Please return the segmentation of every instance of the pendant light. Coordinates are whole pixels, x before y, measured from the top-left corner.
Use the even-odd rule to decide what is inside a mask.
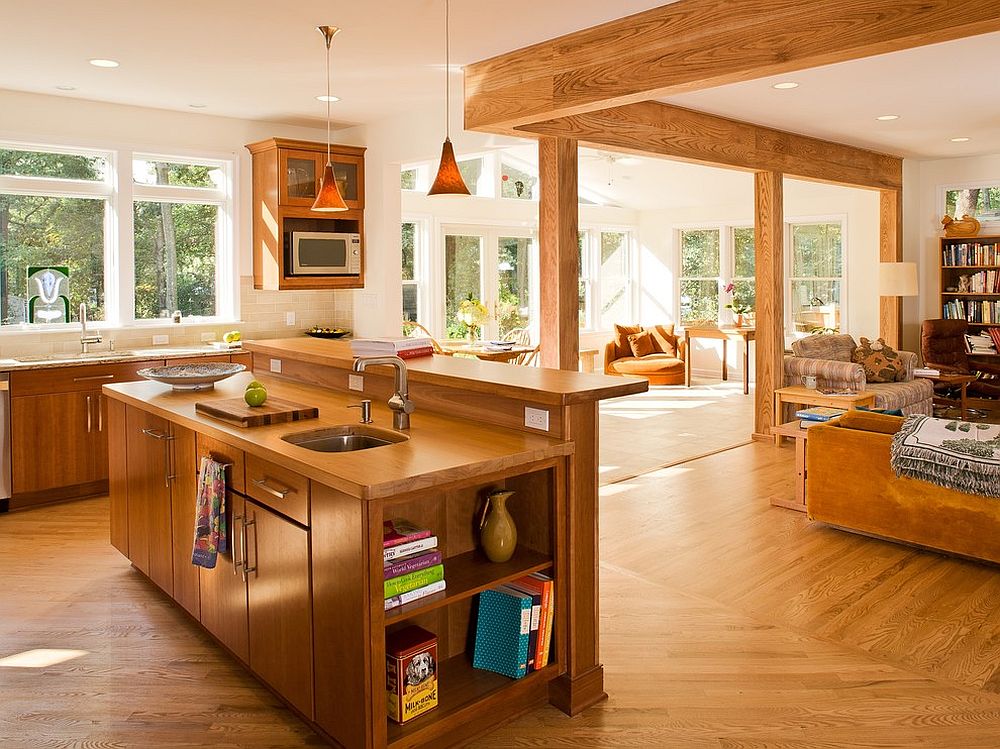
[[[443,145],[439,169],[433,184],[427,195],[470,195],[470,191],[466,185],[457,164],[450,136],[450,32],[449,23],[450,15],[449,0],[445,0],[446,60],[446,138]]]
[[[320,189],[310,210],[321,212],[337,212],[349,210],[338,188],[330,154],[331,150],[331,117],[330,106],[331,102],[330,87],[330,50],[333,37],[341,30],[334,26],[318,26],[317,30],[324,36],[326,47],[327,63],[326,67],[327,75],[326,104],[327,142],[327,160],[322,179]]]

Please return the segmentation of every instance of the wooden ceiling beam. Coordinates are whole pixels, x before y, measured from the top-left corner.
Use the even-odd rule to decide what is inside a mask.
[[[465,129],[497,132],[515,126],[641,101],[932,44],[1000,30],[1000,3],[990,0],[734,0],[683,0],[469,65],[465,70]]]
[[[902,184],[902,160],[896,157],[842,144],[765,127],[656,102],[643,102],[521,126],[517,130],[522,134],[564,138],[625,151],[659,154],[676,160],[755,171],[775,171],[799,178],[878,189],[899,189]]]

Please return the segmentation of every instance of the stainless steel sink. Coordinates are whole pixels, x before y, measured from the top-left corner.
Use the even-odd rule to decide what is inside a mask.
[[[284,435],[282,439],[292,444],[318,452],[345,452],[362,450],[404,442],[410,438],[408,436],[394,431],[363,425],[340,425]]]
[[[26,356],[15,357],[15,361],[26,363],[33,363],[53,361],[81,361],[97,359],[105,359],[128,358],[132,356],[134,352],[127,350],[122,350],[106,351],[94,351],[86,353],[77,352],[73,353],[58,353],[42,355]]]

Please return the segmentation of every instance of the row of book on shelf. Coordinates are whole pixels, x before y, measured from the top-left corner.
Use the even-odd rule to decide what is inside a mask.
[[[1000,293],[1000,271],[996,270],[984,270],[967,276],[968,280],[965,284],[959,286],[957,290],[961,293],[982,294],[991,294]]]
[[[490,671],[516,680],[547,666],[551,659],[555,614],[555,582],[549,574],[535,572],[483,591],[476,597],[471,624],[474,629],[473,668]],[[388,717],[395,722],[404,723],[435,708],[438,703],[438,640],[435,634],[417,625],[410,625],[386,634],[386,688]],[[437,537],[429,530],[400,517],[383,522],[383,556],[386,611],[445,590],[444,567]]]
[[[942,249],[942,264],[948,266],[969,266],[996,265],[1000,264],[1000,253],[996,242],[985,243],[981,242],[964,242],[945,245]]]
[[[1000,323],[1000,301],[974,300],[962,300],[956,299],[943,303],[943,318],[948,319],[957,319],[966,320],[971,323],[980,323],[989,324]]]
[[[986,330],[983,334],[977,335],[966,334],[965,338],[967,354],[997,354],[1000,349],[1000,328],[991,328]]]
[[[353,356],[395,356],[405,359],[429,356],[434,353],[432,339],[428,337],[402,337],[400,338],[358,338],[351,340],[351,348]]]

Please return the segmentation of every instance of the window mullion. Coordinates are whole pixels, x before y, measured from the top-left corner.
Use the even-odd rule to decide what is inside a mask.
[[[118,151],[115,160],[115,181],[116,187],[115,212],[117,217],[116,250],[115,257],[112,262],[115,268],[117,280],[115,287],[116,293],[116,324],[127,326],[135,322],[135,287],[134,238],[134,215],[132,169],[132,153],[128,151]]]

